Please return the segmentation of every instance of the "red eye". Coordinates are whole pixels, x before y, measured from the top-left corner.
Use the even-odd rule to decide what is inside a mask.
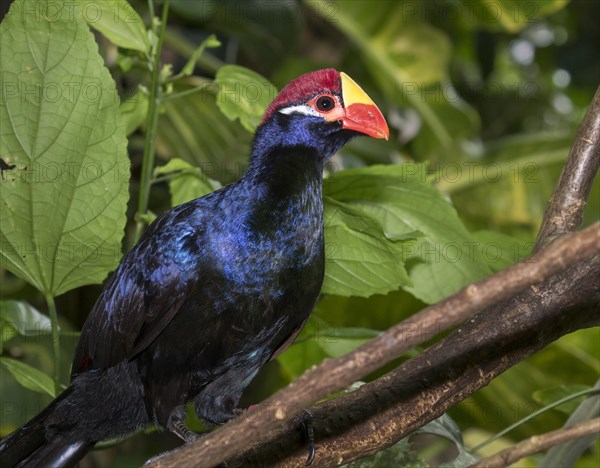
[[[322,112],[328,112],[334,109],[335,107],[335,103],[334,99],[330,96],[325,95],[323,96],[322,96],[317,99],[315,104],[317,109],[318,110]]]

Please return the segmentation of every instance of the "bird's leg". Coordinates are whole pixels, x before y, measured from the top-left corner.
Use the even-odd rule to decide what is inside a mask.
[[[237,407],[240,398],[244,389],[255,375],[259,367],[253,365],[253,367],[233,369],[223,374],[204,387],[200,393],[194,400],[195,407],[197,414],[202,420],[217,424],[222,424],[233,418],[241,414],[246,411]]]
[[[185,407],[186,406],[182,405],[175,408],[171,413],[167,425],[167,429],[180,438],[187,444],[191,443],[199,439],[202,435],[194,432],[189,429],[185,424]]]
[[[305,465],[308,466],[313,462],[316,450],[315,445],[313,418],[311,413],[304,409],[300,414],[295,417],[294,421],[297,425],[302,435],[308,455]]]

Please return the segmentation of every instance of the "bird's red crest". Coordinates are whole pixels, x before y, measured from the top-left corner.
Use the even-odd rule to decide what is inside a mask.
[[[274,112],[283,107],[305,101],[318,94],[324,93],[335,94],[341,94],[341,79],[338,71],[330,68],[311,72],[300,76],[286,85],[268,107],[263,118],[262,123],[269,119]]]

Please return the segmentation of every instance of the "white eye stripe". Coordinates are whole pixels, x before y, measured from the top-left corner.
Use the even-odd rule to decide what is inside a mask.
[[[299,113],[299,114],[315,116],[320,117],[324,117],[310,106],[304,105],[298,105],[296,106],[292,106],[283,108],[278,111],[281,113],[286,114]]]

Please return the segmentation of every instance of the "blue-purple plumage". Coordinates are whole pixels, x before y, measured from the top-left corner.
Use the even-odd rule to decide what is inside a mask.
[[[222,423],[238,414],[237,404],[244,389],[267,361],[291,342],[306,321],[318,297],[324,274],[322,174],[325,161],[358,133],[343,129],[340,120],[328,121],[313,110],[279,112],[282,106],[300,106],[323,91],[335,94],[341,103],[341,76],[331,69],[300,77],[275,100],[255,136],[249,168],[239,181],[199,199],[177,206],[156,219],[110,277],[84,325],[73,362],[72,384],[44,413],[22,429],[0,443],[0,452],[6,462],[25,460],[29,464],[43,459],[59,466],[76,462],[96,441],[120,436],[155,422],[187,440],[191,436],[183,424],[184,404],[193,400],[199,417],[211,423]],[[24,452],[24,440],[32,442]],[[287,103],[286,96],[297,100]]]

